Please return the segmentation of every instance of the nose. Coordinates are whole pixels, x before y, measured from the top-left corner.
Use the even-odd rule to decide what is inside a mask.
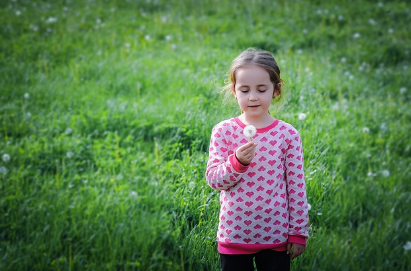
[[[255,91],[250,91],[249,101],[250,99],[250,101],[254,101],[258,100],[258,98]]]

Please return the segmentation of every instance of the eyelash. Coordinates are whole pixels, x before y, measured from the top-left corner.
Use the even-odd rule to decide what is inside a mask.
[[[260,92],[262,93],[266,91],[268,89],[261,89],[257,91]],[[246,93],[250,90],[240,90],[241,92]]]

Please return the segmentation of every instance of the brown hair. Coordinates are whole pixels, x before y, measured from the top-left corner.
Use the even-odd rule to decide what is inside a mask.
[[[267,51],[259,50],[253,48],[249,48],[238,55],[233,61],[230,67],[228,77],[228,81],[224,82],[227,84],[222,88],[226,93],[226,98],[232,97],[232,93],[231,89],[235,86],[236,82],[236,71],[241,68],[247,65],[255,65],[260,67],[267,71],[269,75],[270,79],[274,86],[274,91],[279,91],[279,95],[274,99],[274,103],[276,106],[275,112],[277,112],[285,102],[285,98],[283,92],[281,88],[278,88],[278,84],[283,82],[280,76],[280,70],[278,65],[275,59],[272,54]]]

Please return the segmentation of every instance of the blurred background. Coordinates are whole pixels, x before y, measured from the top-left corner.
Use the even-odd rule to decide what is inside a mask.
[[[204,176],[212,127],[222,120],[239,115],[240,111],[236,102],[226,100],[222,91],[231,62],[240,52],[250,47],[267,50],[273,53],[280,67],[287,97],[286,103],[277,113],[273,104],[274,117],[290,123],[300,131],[303,140],[308,199],[310,205],[310,237],[306,252],[292,262],[292,270],[411,270],[411,143],[410,138],[411,120],[410,37],[411,13],[408,1],[243,0],[239,1],[92,0],[80,1],[0,0],[0,270],[220,270],[215,238],[219,211],[218,193],[207,186]]]

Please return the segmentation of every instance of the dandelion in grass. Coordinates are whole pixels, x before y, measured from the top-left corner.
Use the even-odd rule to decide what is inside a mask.
[[[363,127],[362,130],[362,132],[368,134],[370,131],[368,127]]]
[[[73,152],[69,151],[66,153],[66,157],[68,158],[72,158],[74,154]]]
[[[405,245],[403,247],[405,251],[407,251],[411,250],[411,241],[407,241]]]
[[[347,58],[343,57],[339,60],[343,63],[346,63],[346,59]]]
[[[307,206],[308,204],[308,210],[311,210],[311,206],[308,202]]]
[[[389,177],[390,175],[390,171],[388,170],[383,170],[382,172],[381,170],[381,175],[384,177]]]
[[[400,93],[402,94],[406,93],[407,89],[408,88],[402,87],[400,89]]]
[[[131,191],[130,194],[131,197],[135,199],[139,196],[138,195],[137,192],[133,191]]]
[[[10,155],[8,154],[4,154],[2,157],[2,158],[4,162],[8,162],[10,159]]]
[[[357,39],[361,37],[360,33],[354,33],[353,36],[354,39]]]
[[[390,29],[389,27],[388,32],[390,34],[394,33],[394,31],[391,27]]]
[[[166,35],[165,40],[167,41],[171,41],[172,40],[172,36],[170,35]]]
[[[65,131],[65,132],[67,135],[71,135],[72,133],[72,129],[71,128],[67,128]]]
[[[0,172],[4,177],[7,173],[7,168],[3,166],[1,167],[0,168]]]
[[[17,10],[15,14],[17,15],[15,16],[20,16],[21,15],[21,11]]]
[[[369,22],[370,25],[376,25],[376,21],[374,19],[370,18],[368,22]]]
[[[257,130],[256,130],[255,126],[251,125],[248,125],[244,128],[243,133],[245,136],[250,138],[250,142],[252,142],[252,137],[256,134]]]
[[[151,40],[151,36],[149,35],[145,35],[144,39],[145,37],[145,40]]]
[[[26,99],[29,99],[30,98],[30,94],[29,93],[25,93],[23,97]]]
[[[55,17],[49,17],[46,21],[46,23],[51,24],[57,22],[57,18]]]
[[[319,212],[318,211],[317,216],[321,216],[322,214],[323,213]]]
[[[305,120],[307,116],[305,113],[299,113],[298,115],[298,119],[301,120]]]
[[[303,50],[302,49],[298,49],[297,52],[298,54],[302,54],[303,52]]]

